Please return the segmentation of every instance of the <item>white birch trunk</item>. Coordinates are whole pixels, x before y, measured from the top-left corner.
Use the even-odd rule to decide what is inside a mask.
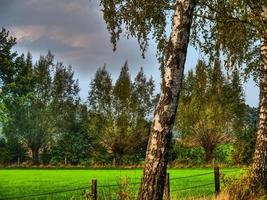
[[[152,123],[146,155],[146,160],[140,189],[138,199],[141,200],[161,200],[163,196],[164,181],[168,160],[168,156],[171,139],[171,132],[175,118],[182,81],[184,71],[184,67],[187,51],[194,7],[195,7],[195,0],[177,0],[173,19],[171,36],[169,41],[164,63],[164,76],[162,80],[160,99],[154,114],[154,118]]]
[[[267,112],[267,30],[262,31],[260,52],[261,54],[260,79],[260,94],[259,113],[257,139],[254,157],[253,160],[251,175],[251,186],[255,191],[260,186],[267,186],[265,182],[266,179],[267,165]],[[263,21],[267,22],[267,5],[263,5],[263,9],[262,16]]]

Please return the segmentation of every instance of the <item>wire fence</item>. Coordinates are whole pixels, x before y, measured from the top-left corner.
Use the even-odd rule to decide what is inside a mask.
[[[173,180],[178,180],[187,178],[191,178],[201,176],[209,175],[215,173],[213,172],[207,172],[209,173],[204,173],[195,175],[185,176],[173,178],[170,179],[170,181]]]
[[[217,178],[210,176],[208,178],[208,182],[204,184],[190,185],[193,183],[198,182],[197,178],[203,177],[216,173],[212,172],[206,172],[208,173],[203,173],[186,176],[174,177],[169,179],[167,185],[171,194],[170,195],[180,194],[183,195],[183,192],[193,191],[193,195],[196,190],[194,189],[200,190],[204,190],[205,195],[209,196],[217,192],[212,190],[211,186],[216,184],[214,180]],[[140,181],[131,182],[127,181],[124,183],[111,184],[95,185],[95,189],[97,187],[99,199],[115,199],[111,196],[117,196],[119,192],[121,192],[127,188],[128,188],[128,192],[132,193],[133,200],[137,195],[138,186],[140,185]],[[92,185],[88,185],[64,190],[53,191],[49,192],[45,192],[37,194],[32,194],[17,196],[7,196],[4,198],[0,198],[0,200],[26,199],[38,199],[39,197],[43,197],[48,196],[51,200],[51,196],[60,194],[67,193],[79,192],[79,194],[75,194],[80,197],[85,196],[83,197],[93,196]],[[184,182],[178,180],[182,180],[184,179],[190,179],[190,181],[186,181],[188,187],[181,187],[178,185],[184,185]],[[238,170],[224,170],[223,173],[230,173],[240,171]],[[209,180],[215,178],[213,181]],[[108,196],[110,198],[104,198]],[[193,196],[196,197],[196,194]],[[76,198],[71,198],[74,199]]]
[[[26,199],[36,197],[46,196],[50,196],[55,194],[66,193],[71,192],[85,190],[90,188],[87,185],[86,187],[82,187],[76,188],[65,190],[54,191],[41,193],[37,194],[31,194],[19,196],[14,196],[2,198],[0,198],[0,200],[4,200],[19,199]]]
[[[172,190],[172,192],[176,192],[181,191],[189,190],[202,187],[207,186],[214,185],[213,181],[212,183],[203,184],[199,185],[197,185],[190,187],[183,188],[174,190]]]

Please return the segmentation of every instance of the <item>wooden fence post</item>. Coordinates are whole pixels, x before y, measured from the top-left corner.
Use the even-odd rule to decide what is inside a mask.
[[[96,179],[92,179],[92,183],[91,190],[92,200],[97,200],[97,180]]]
[[[220,175],[219,168],[220,167],[216,166],[214,168],[214,175],[215,189],[215,196],[217,196],[220,192]]]
[[[169,173],[166,173],[166,176],[164,182],[164,194],[165,198],[163,199],[167,200],[170,200],[170,178]]]

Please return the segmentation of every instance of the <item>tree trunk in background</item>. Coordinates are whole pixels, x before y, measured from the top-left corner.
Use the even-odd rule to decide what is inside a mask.
[[[260,50],[261,54],[260,83],[260,94],[259,113],[258,124],[257,139],[255,152],[253,160],[252,168],[251,173],[251,186],[255,191],[260,186],[264,186],[264,177],[267,170],[267,165],[266,161],[267,153],[267,31],[266,29],[262,35],[261,42],[261,46]],[[265,19],[267,22],[267,14],[266,12],[265,15]],[[265,11],[267,12],[267,6],[265,6]]]
[[[204,149],[205,153],[205,161],[207,164],[211,164],[214,157],[214,150],[216,149],[210,148],[206,148]]]
[[[39,163],[39,148],[33,148],[31,149],[32,153],[32,162],[34,165],[38,165]]]
[[[166,170],[168,162],[168,156],[171,139],[171,132],[175,118],[184,70],[184,66],[186,58],[193,12],[195,5],[195,0],[177,0],[173,18],[172,30],[166,53],[164,65],[164,75],[162,81],[160,98],[157,107],[155,111],[150,133],[146,155],[146,161],[138,197],[139,200],[160,200],[163,198],[164,180],[166,174]]]
[[[68,163],[67,155],[65,155],[64,162],[65,165],[69,164]]]
[[[113,160],[113,164],[115,167],[123,165],[122,164],[122,154],[116,153],[114,153],[113,158],[114,156]]]

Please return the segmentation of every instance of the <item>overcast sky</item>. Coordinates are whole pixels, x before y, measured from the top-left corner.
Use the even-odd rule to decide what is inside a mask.
[[[79,80],[81,91],[81,96],[84,100],[87,95],[89,82],[98,68],[106,64],[107,68],[111,73],[114,79],[117,78],[120,68],[126,60],[128,61],[131,75],[133,79],[142,65],[147,76],[152,76],[156,82],[156,87],[158,92],[160,86],[159,79],[160,79],[159,64],[156,58],[156,49],[153,41],[150,42],[150,46],[145,59],[142,58],[137,43],[135,39],[128,40],[124,39],[120,40],[116,53],[113,52],[106,26],[101,13],[98,0],[4,0],[0,0],[0,26],[7,28],[17,39],[16,50],[20,53],[26,53],[30,51],[35,59],[41,54],[45,54],[50,49],[55,55],[56,61],[63,61],[65,65],[72,65],[76,75]],[[252,81],[250,81],[244,85],[246,96],[246,101],[250,106],[258,106],[258,89]],[[197,60],[201,55],[190,46],[186,65],[186,71],[194,67]]]

